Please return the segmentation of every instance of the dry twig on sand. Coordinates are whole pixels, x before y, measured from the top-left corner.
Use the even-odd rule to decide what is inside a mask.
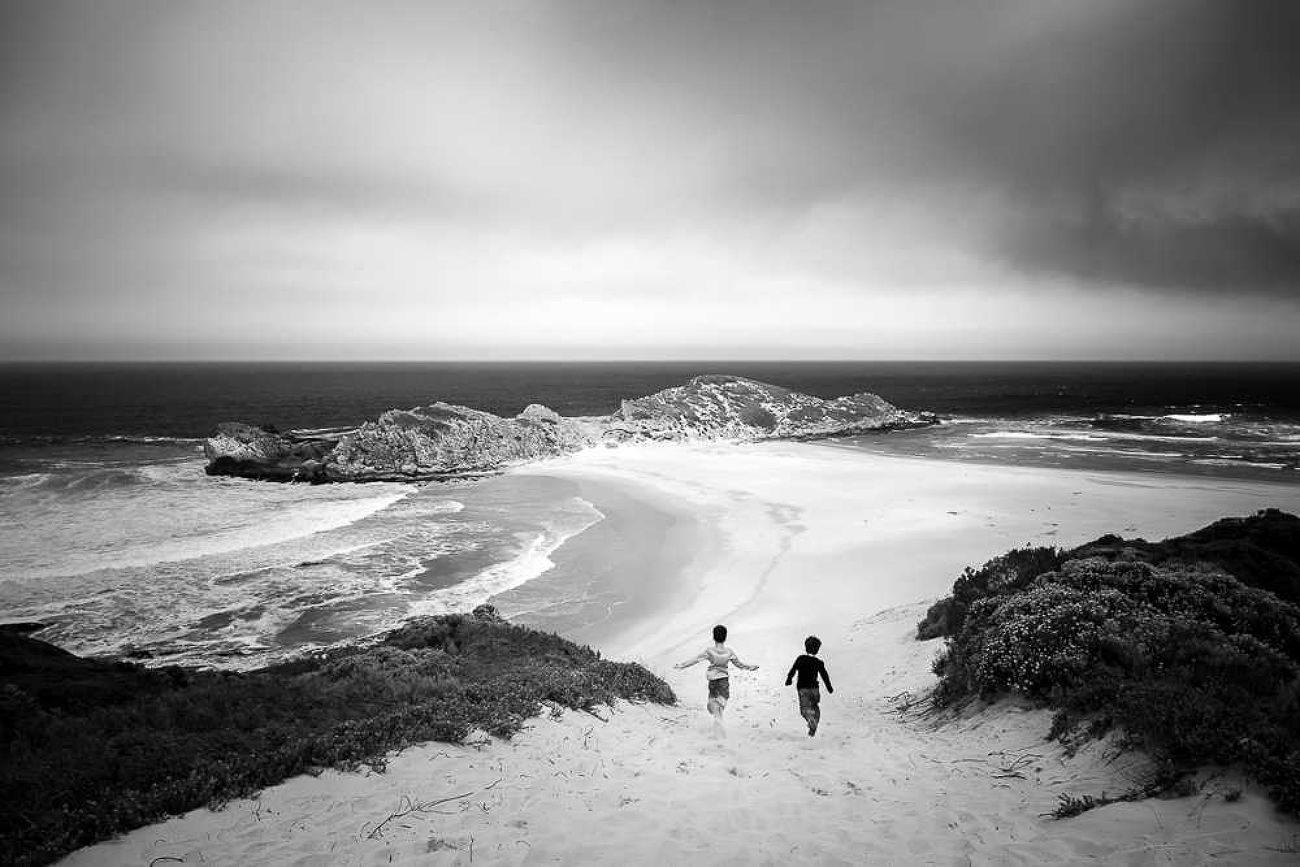
[[[1033,765],[1035,760],[1041,759],[1041,754],[1024,752],[1009,761],[1007,751],[999,751],[989,755],[1001,756],[1001,763],[991,777],[997,779],[1004,779],[1013,778],[1028,779],[1022,771]]]
[[[368,839],[376,839],[381,836],[384,828],[395,820],[414,814],[426,814],[432,812],[438,812],[435,808],[446,803],[463,799],[492,789],[501,782],[503,778],[499,778],[480,790],[472,790],[468,792],[427,801],[416,802],[406,795],[401,796],[397,810],[392,813],[364,835]],[[366,830],[363,824],[362,831]]]
[[[931,694],[927,692],[921,695],[915,695],[910,691],[904,691],[893,695],[885,697],[885,701],[890,707],[890,712],[896,714],[900,720],[906,720],[910,715],[920,719],[926,719],[935,715],[938,710]]]

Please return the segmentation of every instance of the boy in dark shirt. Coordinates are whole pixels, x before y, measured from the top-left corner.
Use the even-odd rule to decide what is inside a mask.
[[[821,640],[815,636],[808,636],[804,642],[806,653],[801,655],[796,659],[787,676],[786,685],[789,686],[797,673],[798,679],[796,684],[801,714],[808,724],[808,735],[811,737],[815,735],[820,719],[820,693],[817,679],[819,675],[825,683],[828,693],[833,693],[833,689],[823,661],[816,656],[821,646]]]

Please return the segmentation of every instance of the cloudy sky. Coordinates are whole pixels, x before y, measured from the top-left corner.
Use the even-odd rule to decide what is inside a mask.
[[[480,358],[1300,358],[1300,51],[1300,4],[1289,0],[900,0],[896,2],[551,2],[163,2],[11,0],[0,11],[0,358],[409,359]]]

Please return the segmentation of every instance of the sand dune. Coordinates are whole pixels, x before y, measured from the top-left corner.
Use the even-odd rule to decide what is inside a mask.
[[[1228,803],[1221,794],[1242,784],[1230,776],[1212,777],[1196,797],[1110,805],[1065,822],[1044,818],[1062,793],[1094,795],[1128,789],[1145,773],[1143,758],[1099,741],[1069,756],[1061,745],[1044,741],[1050,715],[1009,701],[937,720],[908,704],[935,680],[928,667],[939,645],[912,640],[926,601],[945,592],[961,569],[1022,543],[1077,544],[1111,530],[1157,538],[1265,506],[1300,509],[1300,487],[1209,480],[994,467],[872,456],[826,446],[771,444],[759,446],[650,446],[588,452],[526,469],[581,480],[599,508],[601,488],[638,496],[697,524],[701,531],[670,537],[695,549],[673,559],[675,574],[643,574],[659,588],[595,642],[610,655],[641,660],[672,683],[682,700],[679,707],[621,705],[597,716],[578,713],[544,714],[511,742],[423,745],[393,757],[386,772],[297,778],[219,811],[200,810],[73,854],[67,865],[147,864],[161,857],[206,864],[684,863],[700,856],[722,864],[1043,864],[1284,864],[1300,858],[1300,826],[1275,814],[1263,793],[1247,785],[1242,798]],[[731,646],[761,669],[734,675],[726,739],[713,738],[705,711],[702,667],[674,672],[670,664],[702,649],[714,622],[729,624]],[[807,633],[818,633],[837,692],[824,698],[822,730],[809,739],[783,676]],[[585,554],[576,540],[567,568],[580,568]],[[619,539],[606,536],[601,556],[618,555]]]

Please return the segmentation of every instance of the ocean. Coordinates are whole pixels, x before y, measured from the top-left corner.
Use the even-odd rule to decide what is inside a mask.
[[[869,390],[904,408],[937,412],[945,418],[937,427],[848,438],[841,445],[877,452],[965,461],[1227,477],[1300,484],[1300,364],[957,363],[673,363],[186,364],[0,365],[0,620],[48,623],[39,636],[79,653],[114,654],[147,661],[247,668],[338,642],[356,640],[417,615],[465,610],[544,575],[558,546],[602,519],[599,511],[564,480],[509,475],[455,484],[286,485],[203,475],[202,439],[221,421],[238,420],[290,429],[348,425],[390,409],[443,400],[510,415],[537,401],[567,415],[609,414],[623,398],[645,395],[703,373],[733,373],[828,397]],[[527,624],[529,611],[509,612]]]

